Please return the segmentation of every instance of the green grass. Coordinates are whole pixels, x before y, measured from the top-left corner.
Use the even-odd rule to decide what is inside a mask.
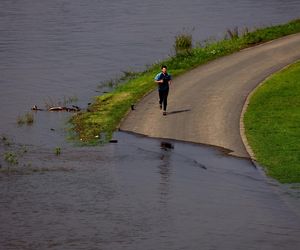
[[[197,47],[193,48],[185,53],[179,53],[153,65],[143,72],[132,74],[126,80],[126,77],[121,79],[121,84],[116,84],[117,86],[112,92],[96,97],[86,112],[81,112],[74,115],[71,120],[71,131],[74,133],[72,137],[85,143],[92,144],[102,142],[99,139],[101,134],[105,134],[108,140],[120,123],[122,119],[130,109],[132,103],[136,103],[148,93],[156,88],[153,78],[160,70],[160,64],[167,64],[169,71],[174,77],[184,73],[204,63],[254,45],[260,43],[268,41],[287,35],[300,32],[300,19],[285,24],[261,29],[251,32],[245,32],[242,36],[235,35],[228,39],[207,43],[199,43]]]
[[[249,105],[244,117],[244,121],[246,136],[258,162],[266,168],[268,174],[283,183],[293,183],[300,182],[300,61],[267,79],[255,92],[251,98]]]

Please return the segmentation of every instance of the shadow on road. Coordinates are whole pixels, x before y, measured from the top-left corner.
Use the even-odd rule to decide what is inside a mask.
[[[192,110],[190,109],[184,109],[182,110],[177,110],[168,112],[168,115],[177,114],[177,113],[188,112]]]

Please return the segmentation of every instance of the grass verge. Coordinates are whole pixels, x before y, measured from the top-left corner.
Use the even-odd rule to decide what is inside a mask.
[[[179,53],[153,65],[143,72],[133,74],[129,74],[128,79],[122,79],[122,84],[115,88],[112,92],[96,97],[93,102],[89,107],[86,112],[82,112],[78,113],[71,118],[71,131],[74,132],[72,137],[90,145],[101,142],[101,138],[109,139],[118,126],[122,119],[130,109],[132,103],[136,103],[148,93],[156,88],[153,78],[160,70],[160,65],[164,64],[168,65],[169,70],[173,77],[177,76],[207,62],[223,56],[228,55],[245,48],[291,34],[300,32],[300,19],[285,24],[259,29],[252,32],[245,32],[242,36],[237,35],[218,41],[212,42],[198,43],[198,46],[185,52]]]
[[[268,174],[282,183],[300,183],[300,128],[299,124],[300,118],[300,62],[298,62],[275,74],[264,82],[255,92],[251,98],[250,102],[244,117],[244,121],[246,136],[258,162],[266,168]]]

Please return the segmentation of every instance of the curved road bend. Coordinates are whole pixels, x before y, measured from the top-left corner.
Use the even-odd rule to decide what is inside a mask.
[[[213,61],[205,65],[199,67],[175,79],[174,80],[170,90],[168,109],[168,115],[163,117],[159,109],[157,91],[154,91],[148,95],[136,106],[136,110],[132,112],[125,118],[120,127],[124,131],[130,131],[154,137],[167,138],[219,146],[231,150],[231,154],[242,157],[249,157],[240,135],[240,117],[246,98],[255,87],[267,77],[287,65],[300,59],[300,34],[295,34],[253,47]]]

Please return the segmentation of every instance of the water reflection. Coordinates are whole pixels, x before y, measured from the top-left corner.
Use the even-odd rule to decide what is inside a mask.
[[[300,217],[290,208],[299,203],[284,203],[286,197],[278,186],[270,185],[268,180],[247,160],[227,156],[216,148],[167,140],[172,148],[162,148],[166,140],[153,139],[121,132],[115,134],[116,143],[109,144],[104,147],[82,148],[62,148],[61,156],[56,156],[51,149],[27,145],[27,153],[20,157],[20,164],[31,162],[31,168],[36,171],[8,175],[0,173],[0,231],[1,235],[0,244],[1,249],[108,249],[171,249],[211,249],[215,248],[226,249],[255,249],[257,245],[264,249],[297,249],[300,245]],[[0,153],[17,149],[19,145],[6,146],[0,143]],[[5,163],[1,157],[1,165],[5,168]]]
[[[161,151],[160,159],[161,161],[158,167],[160,176],[160,180],[159,191],[161,195],[161,202],[166,202],[168,195],[169,197],[169,192],[172,170],[172,166],[170,162],[172,159],[171,160],[172,153],[169,151],[173,150],[170,148],[166,148],[162,147],[163,142],[162,144],[161,142]]]

